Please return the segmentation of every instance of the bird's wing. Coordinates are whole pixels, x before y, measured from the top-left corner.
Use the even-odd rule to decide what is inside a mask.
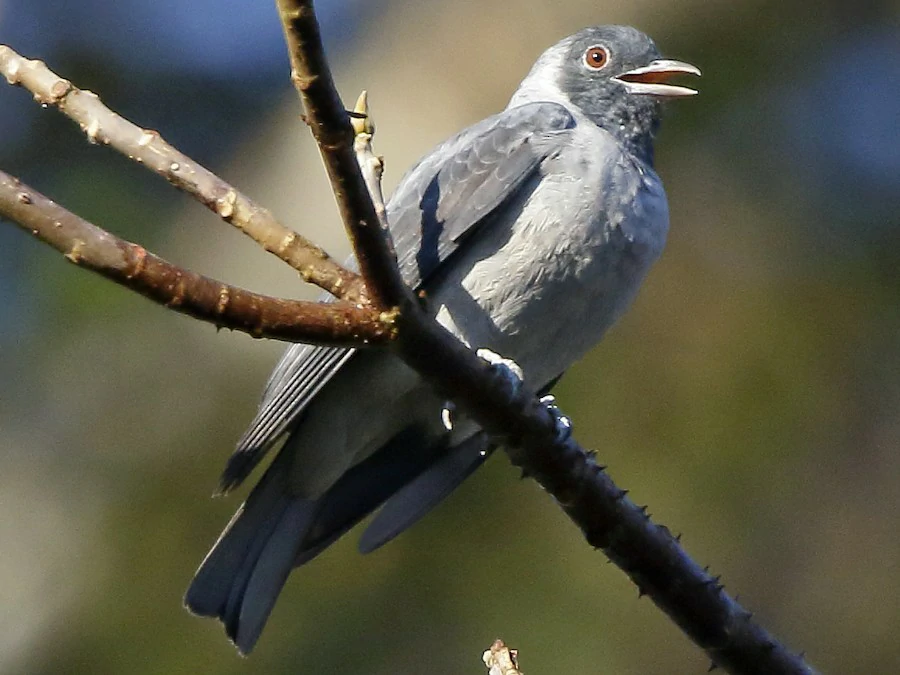
[[[257,414],[239,441],[220,478],[219,493],[225,494],[239,485],[268,451],[284,434],[316,394],[341,367],[352,357],[356,350],[352,349],[324,347],[296,343],[287,349],[268,380]]]
[[[519,189],[527,178],[535,173],[543,160],[559,150],[565,139],[565,132],[576,123],[564,106],[543,101],[512,108],[484,120],[443,143],[407,173],[392,196],[387,209],[401,273],[407,284],[414,288],[426,285],[430,277],[455,250],[484,222],[486,217]]]
[[[446,260],[470,238],[490,213],[510,198],[539,167],[542,161],[557,152],[565,141],[565,132],[576,124],[570,113],[561,105],[546,102],[529,104],[503,111],[463,131],[439,146],[406,174],[386,206],[402,277],[414,290],[423,287]],[[297,344],[289,347],[270,377],[256,416],[239,442],[222,475],[219,491],[226,492],[240,484],[271,446],[281,438],[316,394],[352,356],[356,350]]]

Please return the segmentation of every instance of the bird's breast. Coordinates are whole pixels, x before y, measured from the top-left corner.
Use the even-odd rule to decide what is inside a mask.
[[[550,170],[535,180],[535,186],[520,197],[519,202],[506,205],[460,256],[453,269],[433,298],[439,321],[474,348],[486,347],[517,361],[534,387],[543,386],[584,355],[629,305],[647,271],[662,250],[669,221],[664,194],[652,169],[641,173],[620,165],[589,175]]]

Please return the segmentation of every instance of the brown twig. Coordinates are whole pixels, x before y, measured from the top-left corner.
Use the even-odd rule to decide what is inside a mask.
[[[306,107],[308,120],[322,152],[340,209],[374,302],[401,306],[397,319],[398,337],[394,346],[404,361],[457,403],[458,407],[504,444],[512,462],[554,496],[593,547],[601,548],[635,583],[641,591],[673,619],[692,640],[706,651],[715,664],[734,674],[813,674],[801,656],[791,653],[752,619],[751,614],[725,593],[719,581],[693,561],[665,527],[653,524],[643,508],[637,507],[583,448],[570,438],[559,438],[556,422],[549,410],[524,386],[511,396],[506,383],[475,355],[414,304],[403,300],[410,295],[399,279],[392,250],[380,230],[372,202],[352,154],[352,133],[325,58],[311,0],[277,0],[291,57],[294,80]]]
[[[399,274],[389,232],[381,223],[370,198],[354,153],[354,135],[347,112],[336,90],[326,59],[319,29],[311,0],[277,0],[290,58],[293,81],[303,102],[307,121],[317,142],[332,185],[337,204],[372,302],[382,308],[399,307],[413,303],[413,296]]]
[[[253,293],[180,268],[146,251],[143,247],[123,240],[80,218],[4,172],[0,171],[0,215],[7,218],[62,253],[72,263],[92,270],[169,308],[220,327],[243,331],[253,336],[337,346],[360,346],[385,342],[393,338],[394,332],[390,314],[354,305],[346,301],[323,303],[278,299]]]
[[[33,94],[38,103],[54,106],[78,124],[90,142],[108,145],[135,161],[148,167],[179,189],[189,194],[300,273],[303,278],[339,298],[353,302],[365,301],[365,288],[360,276],[338,264],[324,250],[277,221],[271,212],[249,199],[223,180],[167,143],[156,131],[144,129],[123,118],[104,105],[96,94],[79,89],[69,81],[55,74],[42,61],[25,59],[6,45],[0,45],[0,75],[4,76],[9,84],[21,86]]]

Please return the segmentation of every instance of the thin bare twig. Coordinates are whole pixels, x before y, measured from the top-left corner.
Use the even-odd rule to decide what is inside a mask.
[[[279,299],[253,293],[180,268],[146,251],[143,247],[123,240],[80,218],[4,172],[0,171],[0,214],[59,251],[72,263],[92,270],[171,309],[214,324],[219,327],[243,331],[253,336],[338,346],[359,346],[387,342],[394,334],[391,314],[343,302],[322,303]]]
[[[365,288],[360,276],[338,264],[324,250],[277,221],[271,212],[249,199],[223,180],[167,143],[156,131],[144,129],[123,118],[104,105],[96,94],[79,89],[69,81],[55,74],[42,61],[25,59],[6,45],[0,45],[0,75],[4,76],[9,84],[20,86],[31,92],[38,103],[54,106],[78,124],[90,142],[108,145],[135,161],[148,167],[179,189],[187,193],[299,272],[303,279],[318,286],[336,297],[353,302],[365,301]]]
[[[517,650],[508,648],[506,644],[500,639],[496,639],[490,648],[483,653],[482,659],[484,663],[489,669],[489,675],[523,675],[522,671],[519,670],[517,660],[518,655]]]
[[[397,273],[394,255],[380,228],[376,231],[377,216],[356,162],[352,160],[352,133],[325,58],[311,0],[277,0],[291,58],[294,80],[304,102],[312,131],[320,146],[339,206],[374,302],[400,306],[395,347],[399,356],[443,393],[447,393],[464,412],[505,445],[509,459],[553,495],[593,547],[600,548],[698,645],[721,667],[734,674],[809,674],[815,671],[752,620],[751,614],[725,593],[719,581],[692,560],[666,528],[652,523],[644,509],[636,506],[584,449],[569,437],[560,438],[553,414],[524,386],[511,396],[507,384],[473,353],[412,302]]]
[[[353,110],[355,116],[350,122],[355,135],[354,145],[357,161],[374,206],[375,212],[382,227],[387,229],[387,220],[386,209],[382,187],[382,180],[384,168],[382,157],[375,154],[372,144],[375,128],[368,106],[368,96],[366,91],[362,91],[358,98]]]
[[[399,273],[389,231],[383,227],[373,206],[354,154],[354,135],[347,112],[336,90],[326,59],[319,29],[311,0],[277,0],[292,68],[292,79],[303,102],[307,121],[317,142],[332,185],[336,201],[372,302],[380,308],[398,307],[414,303],[412,293],[405,285]]]

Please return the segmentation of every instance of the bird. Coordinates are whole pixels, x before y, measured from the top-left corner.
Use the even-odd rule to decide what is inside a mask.
[[[662,58],[651,38],[629,26],[592,26],[560,40],[540,56],[503,110],[469,127],[437,146],[404,175],[385,207],[403,281],[422,295],[435,319],[468,346],[513,360],[532,389],[546,393],[572,364],[585,355],[632,302],[646,274],[662,252],[669,227],[667,199],[653,161],[662,100],[693,96],[697,90],[671,82],[678,75],[700,76],[700,69],[685,62]],[[219,492],[228,493],[246,479],[269,449],[278,448],[274,459],[203,561],[185,593],[185,607],[194,614],[218,618],[241,654],[252,651],[292,569],[311,560],[371,513],[377,512],[359,539],[363,554],[381,547],[421,518],[486,461],[496,447],[475,422],[454,413],[450,422],[444,399],[389,350],[360,350],[299,344],[290,346],[270,376],[256,414],[223,471]]]

